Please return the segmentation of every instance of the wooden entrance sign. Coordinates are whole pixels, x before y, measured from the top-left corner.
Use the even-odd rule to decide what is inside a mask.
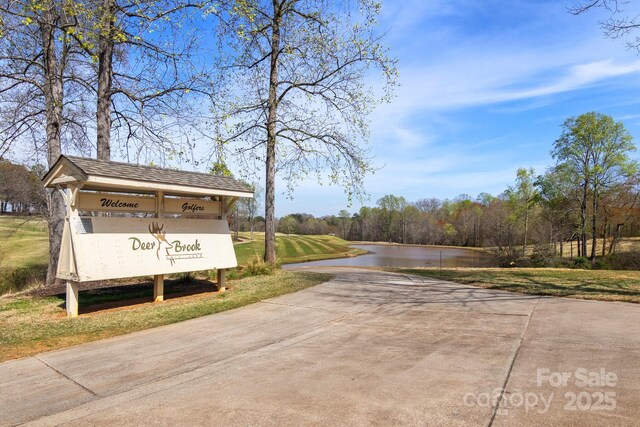
[[[172,218],[120,218],[98,217],[71,217],[69,223],[69,228],[73,236],[73,246],[65,245],[63,251],[73,249],[75,262],[60,266],[58,273],[59,278],[81,282],[163,274],[169,274],[218,268],[223,269],[236,267],[237,264],[226,220],[188,220]],[[65,254],[62,258],[72,258]]]
[[[253,197],[252,191],[243,183],[227,177],[67,156],[61,156],[43,179],[46,187],[55,188],[63,193],[67,210],[58,265],[57,277],[67,281],[67,313],[70,318],[78,315],[78,289],[81,282],[154,275],[154,301],[159,302],[163,300],[164,275],[199,270],[218,269],[218,289],[224,288],[224,270],[238,266],[225,213],[226,198]],[[108,212],[97,216],[92,212]]]
[[[155,197],[145,196],[130,196],[122,194],[118,194],[98,192],[81,192],[78,194],[77,209],[83,211],[123,212],[148,213],[154,213],[156,210],[156,201]]]
[[[165,213],[189,214],[192,215],[221,215],[221,204],[217,201],[207,201],[198,199],[170,198],[165,198],[164,203]]]

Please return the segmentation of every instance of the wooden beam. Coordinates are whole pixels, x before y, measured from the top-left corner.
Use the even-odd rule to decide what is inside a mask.
[[[162,302],[164,299],[164,275],[154,275],[154,302]]]
[[[217,269],[217,291],[222,292],[226,290],[226,284],[225,269]],[[220,195],[220,219],[227,221],[227,210],[226,197]]]
[[[218,269],[217,272],[217,289],[220,293],[226,290],[226,279],[225,274],[226,270],[224,269]]]
[[[154,302],[162,302],[164,299],[164,275],[154,275]],[[162,218],[164,215],[164,193],[161,191],[156,191],[156,211],[155,218]]]
[[[79,304],[78,299],[78,295],[79,283],[74,281],[66,281],[66,311],[69,318],[77,317],[78,315]]]
[[[111,191],[127,191],[131,192],[146,191],[161,191],[167,194],[182,196],[208,196],[215,195],[244,197],[253,197],[253,192],[249,192],[208,188],[153,182],[144,182],[132,179],[116,178],[97,176],[89,176],[85,183],[85,189],[103,189]]]
[[[63,175],[59,177],[54,179],[49,184],[53,186],[61,184],[74,183],[80,182],[80,181],[77,177]]]

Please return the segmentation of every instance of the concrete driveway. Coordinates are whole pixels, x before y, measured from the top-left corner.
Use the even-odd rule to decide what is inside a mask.
[[[393,425],[640,425],[640,309],[637,305],[534,297],[481,289],[446,282],[378,271],[331,269],[337,277],[316,287],[221,314],[0,364],[0,426],[27,423],[35,425]]]

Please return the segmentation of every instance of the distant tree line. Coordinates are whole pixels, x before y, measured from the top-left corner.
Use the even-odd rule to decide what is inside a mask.
[[[532,185],[532,194],[527,198],[518,186],[510,187],[498,196],[482,193],[476,197],[462,194],[453,199],[424,198],[410,203],[403,196],[387,195],[378,200],[375,207],[364,206],[352,214],[342,210],[340,214],[317,218],[310,214],[298,213],[284,216],[278,220],[278,231],[287,234],[334,234],[347,240],[360,241],[381,241],[394,243],[478,247],[492,247],[507,260],[521,259],[525,241],[535,247],[538,256],[543,256],[549,252],[554,252],[558,255],[571,252],[574,256],[591,256],[582,250],[579,199],[560,193],[548,186],[548,180],[556,178],[557,171],[553,170],[539,176],[531,176],[531,170],[519,169],[519,176],[524,174]],[[634,182],[628,182],[615,189],[602,199],[601,208],[596,217],[596,238],[606,237],[597,255],[612,254],[620,237],[640,237],[640,215],[639,184],[637,176]],[[593,237],[589,231],[586,237]]]
[[[11,213],[24,215],[31,214],[45,214],[47,207],[46,193],[44,191],[40,179],[45,170],[44,166],[37,165],[29,169],[22,165],[12,163],[6,160],[0,160],[0,214]]]
[[[592,112],[568,119],[564,124],[561,136],[555,143],[552,152],[556,164],[539,176],[530,168],[517,170],[514,184],[496,197],[483,192],[476,197],[464,193],[453,199],[424,198],[411,203],[403,197],[390,194],[380,198],[374,207],[363,207],[353,214],[343,210],[337,215],[319,218],[306,214],[287,215],[279,220],[278,231],[285,233],[312,234],[334,233],[343,238],[356,241],[380,241],[409,244],[448,245],[475,247],[492,247],[504,264],[525,258],[527,246],[534,247],[533,256],[541,259],[565,254],[568,250],[573,257],[587,257],[591,259],[613,253],[620,238],[640,236],[640,176],[637,163],[628,156],[636,148],[623,124],[615,121],[609,116]]]

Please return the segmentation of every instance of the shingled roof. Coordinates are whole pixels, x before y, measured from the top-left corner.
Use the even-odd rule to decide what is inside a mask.
[[[233,178],[202,173],[192,172],[103,160],[62,155],[56,162],[43,179],[45,186],[50,187],[60,183],[54,181],[83,182],[83,189],[103,189],[108,187],[118,189],[145,190],[164,190],[171,193],[182,194],[190,193],[231,195],[243,197],[252,197],[252,191],[247,185]]]

